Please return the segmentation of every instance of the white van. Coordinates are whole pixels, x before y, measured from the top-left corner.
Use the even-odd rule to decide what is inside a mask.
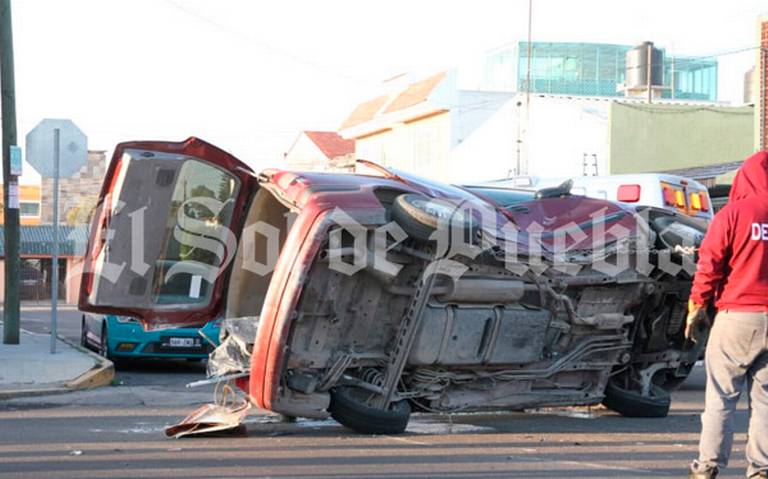
[[[527,177],[518,177],[492,181],[485,183],[489,185],[522,189],[535,190],[557,186],[568,180],[573,180],[572,194],[638,205],[654,206],[686,214],[690,216],[710,221],[713,215],[713,210],[708,191],[704,185],[694,180],[674,175],[650,173],[643,174],[627,174],[604,176],[584,176],[549,178]]]

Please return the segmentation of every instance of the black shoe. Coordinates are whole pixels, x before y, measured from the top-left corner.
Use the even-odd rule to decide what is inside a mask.
[[[688,479],[715,479],[719,472],[717,468],[710,468],[703,472],[694,472],[690,467],[689,470]],[[756,476],[759,478],[762,476]]]
[[[762,471],[755,475],[751,476],[751,479],[768,479],[768,471]]]

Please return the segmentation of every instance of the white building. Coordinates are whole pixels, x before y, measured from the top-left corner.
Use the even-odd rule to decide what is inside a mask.
[[[456,69],[410,83],[385,85],[386,94],[358,106],[343,123],[339,132],[342,137],[355,140],[357,158],[366,159],[435,179],[455,183],[468,183],[517,175],[553,177],[663,171],[737,161],[752,153],[752,107],[727,107],[710,103],[661,100],[651,105],[636,99],[518,93],[460,89]]]
[[[357,107],[342,125],[340,133],[343,137],[355,140],[357,157],[443,181],[456,182],[470,182],[504,177],[515,173],[545,176],[555,171],[559,175],[582,175],[585,158],[593,169],[596,157],[599,171],[604,172],[607,153],[608,101],[553,97],[531,96],[527,110],[525,96],[509,92],[474,91],[457,89],[455,72],[444,72],[411,84],[393,95],[380,97]],[[542,126],[526,131],[525,124]]]

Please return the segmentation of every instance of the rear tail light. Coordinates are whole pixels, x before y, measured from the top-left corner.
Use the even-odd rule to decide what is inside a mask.
[[[627,185],[620,185],[618,189],[617,196],[617,200],[621,202],[625,202],[632,203],[640,201],[641,186],[637,184],[629,184]]]
[[[707,195],[703,193],[699,195],[700,197],[701,210],[707,212],[705,211],[709,211],[709,207]]]
[[[676,206],[681,208],[685,207],[685,196],[684,192],[680,190],[676,190],[675,193],[675,202]]]
[[[697,210],[702,210],[701,197],[699,193],[691,193],[690,196],[690,200],[692,209]]]
[[[674,206],[675,204],[675,194],[674,190],[668,187],[664,187],[663,190],[663,196],[664,202],[666,206]]]
[[[695,210],[705,212],[709,210],[709,206],[707,196],[704,192],[697,193],[690,193],[691,208]]]

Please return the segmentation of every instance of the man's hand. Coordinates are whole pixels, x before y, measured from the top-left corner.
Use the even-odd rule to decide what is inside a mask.
[[[696,343],[700,340],[702,336],[711,326],[711,320],[708,314],[705,306],[699,305],[689,300],[688,305],[688,313],[686,321],[685,337]]]

